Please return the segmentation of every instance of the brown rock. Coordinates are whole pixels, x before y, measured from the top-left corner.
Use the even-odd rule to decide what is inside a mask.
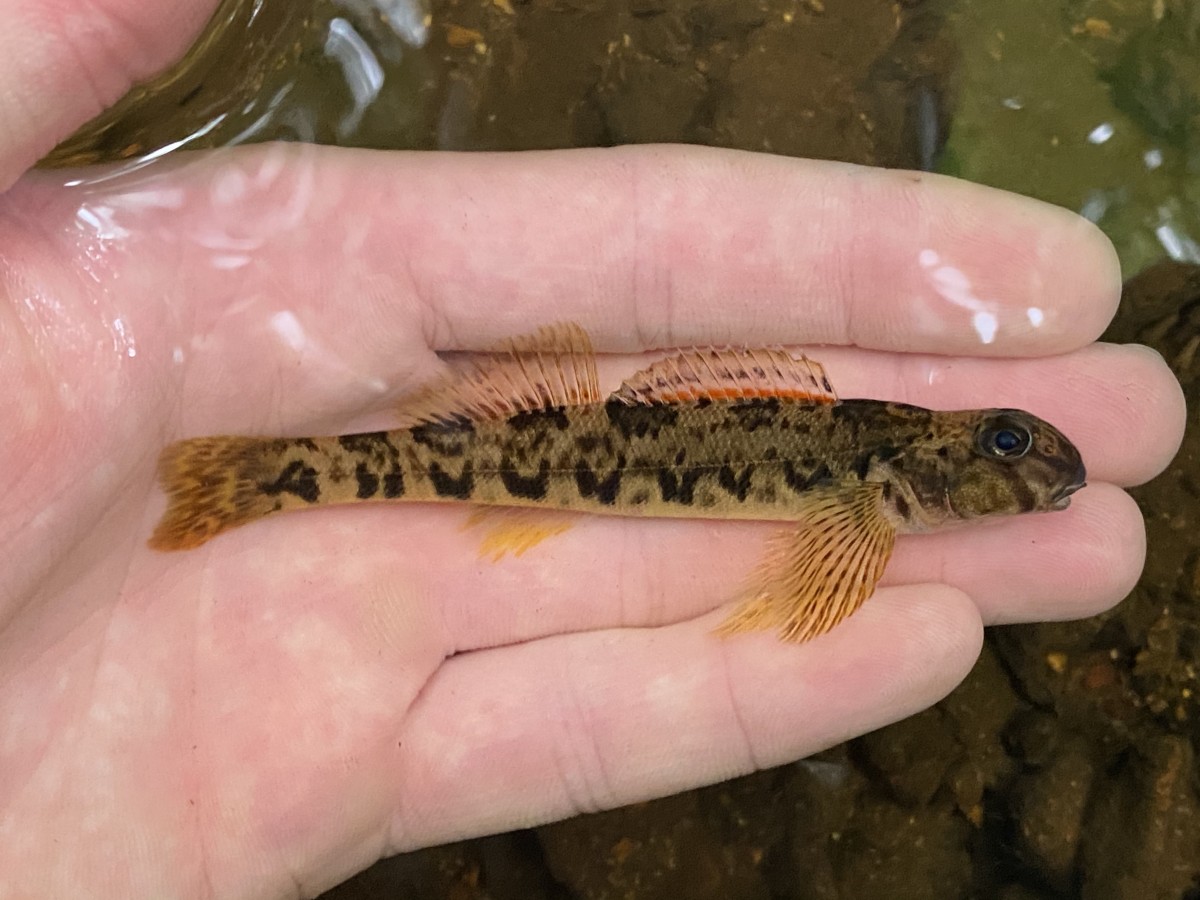
[[[923,805],[929,802],[942,784],[948,770],[961,758],[963,751],[953,732],[953,725],[938,708],[933,708],[867,735],[855,742],[866,762],[880,774],[898,799],[911,804]]]
[[[1016,829],[1020,854],[1025,861],[1064,890],[1070,884],[1081,839],[1084,820],[1096,767],[1093,758],[1094,749],[1081,739],[1066,746],[1045,766],[1020,779],[1015,788]]]
[[[859,805],[848,830],[842,838],[837,873],[840,898],[887,898],[891,900],[951,900],[968,897],[972,878],[969,848],[973,827],[956,813],[950,803],[913,808],[880,798],[866,798]]]
[[[1126,766],[1110,780],[1095,785],[1095,801],[1087,816],[1082,847],[1083,900],[1177,900],[1196,887],[1196,876],[1200,871],[1200,803],[1195,784],[1195,754],[1190,742],[1175,736],[1151,737],[1143,750],[1130,754]]]
[[[555,878],[582,900],[671,900],[682,897],[700,900],[734,897],[765,898],[769,895],[758,868],[761,859],[735,845],[724,844],[703,819],[696,792],[593,815],[583,816],[537,829],[547,863]]]
[[[1013,763],[1004,748],[1002,736],[1010,721],[1023,707],[992,645],[985,644],[978,661],[965,681],[939,705],[961,748],[962,756],[951,772],[948,781],[960,810],[969,814],[982,803],[984,790],[993,787],[1013,771]]]
[[[843,745],[816,758],[801,761],[790,767],[786,798],[790,808],[791,858],[773,880],[776,896],[812,900],[842,900],[838,882],[837,864],[844,854],[843,842],[850,830],[858,798],[867,787],[867,780],[851,763]]]

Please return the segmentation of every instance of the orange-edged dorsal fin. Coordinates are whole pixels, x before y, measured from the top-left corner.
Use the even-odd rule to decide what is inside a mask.
[[[597,378],[594,352],[587,334],[575,323],[559,323],[505,341],[485,355],[455,354],[447,359],[452,370],[403,399],[399,405],[400,427],[408,427],[423,423],[506,418],[520,412],[598,402],[602,399]]]
[[[780,397],[827,405],[838,404],[838,398],[822,366],[804,356],[797,358],[781,349],[696,348],[687,350],[659,361],[628,378],[612,396],[632,405],[692,401],[702,398],[717,399],[742,399],[766,397]]]
[[[804,517],[794,530],[781,532],[772,540],[739,605],[717,629],[718,635],[727,636],[747,631],[775,628],[783,640],[800,643],[825,633],[856,611],[873,592],[892,551],[896,532],[883,513],[881,484],[858,483],[814,493]]]

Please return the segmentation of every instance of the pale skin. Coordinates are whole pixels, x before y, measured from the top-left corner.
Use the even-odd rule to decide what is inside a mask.
[[[1145,556],[1142,518],[1122,487],[1152,478],[1172,457],[1184,424],[1181,392],[1159,357],[1142,349],[1093,344],[1114,310],[1120,279],[1110,246],[1092,226],[1059,209],[946,179],[682,147],[496,156],[403,155],[273,147],[196,158],[103,186],[64,191],[60,174],[26,175],[0,199],[0,497],[0,896],[311,897],[386,854],[652,798],[798,758],[926,707],[950,691],[976,660],[983,624],[1086,617],[1118,602],[1135,582]],[[165,504],[154,483],[155,458],[167,440],[207,433],[325,434],[386,425],[396,399],[440,370],[435,351],[474,349],[562,318],[580,322],[602,352],[606,387],[644,362],[639,350],[700,343],[813,344],[840,392],[942,407],[1021,406],[1051,421],[1077,442],[1090,475],[1068,511],[900,541],[882,587],[854,618],[806,646],[784,646],[767,633],[720,641],[710,634],[769,533],[770,525],[586,519],[518,559],[482,561],[463,509],[410,506],[323,510],[264,520],[183,555],[151,552],[144,543]],[[42,81],[3,54],[7,82],[29,83],[27,102],[0,106],[8,182],[86,108],[51,117]],[[998,330],[985,344],[962,292],[988,303]],[[156,66],[187,40],[181,30],[147,58]]]

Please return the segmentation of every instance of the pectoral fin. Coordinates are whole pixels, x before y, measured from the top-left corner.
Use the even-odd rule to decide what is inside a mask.
[[[715,632],[723,636],[776,627],[782,640],[801,643],[828,631],[856,611],[872,593],[892,552],[896,532],[883,514],[881,486],[862,484],[816,493],[806,517],[793,529],[774,536],[757,570],[753,573],[743,600]]]
[[[481,558],[489,558],[496,563],[508,553],[518,557],[544,540],[567,531],[574,524],[575,514],[561,511],[519,507],[481,507],[472,512],[462,529],[480,528],[484,530],[479,552]]]

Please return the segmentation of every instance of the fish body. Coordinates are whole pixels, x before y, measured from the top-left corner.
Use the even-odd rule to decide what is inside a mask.
[[[192,455],[188,471],[201,463],[212,470],[213,499],[235,499],[226,515],[205,515],[205,504],[190,504],[194,519],[175,528],[197,544],[241,519],[312,506],[370,501],[453,502],[631,516],[774,520],[800,520],[814,493],[863,484],[879,484],[887,518],[899,533],[926,531],[957,520],[1054,508],[1065,488],[1083,480],[1081,464],[1068,441],[1054,428],[1019,410],[945,412],[873,400],[845,400],[833,406],[780,398],[745,398],[634,405],[615,399],[602,403],[521,412],[502,420],[437,422],[377,433],[298,439],[214,438],[183,443],[178,451]],[[979,436],[1002,424],[1036,432],[1039,446],[1019,464],[1008,464],[979,448]]]
[[[212,437],[179,442],[164,453],[161,478],[172,503],[150,542],[162,550],[197,546],[224,530],[285,510],[361,502],[437,502],[622,516],[772,520],[799,524],[775,542],[727,632],[778,625],[785,637],[803,640],[831,627],[870,595],[898,533],[924,531],[971,519],[1063,508],[1086,477],[1077,449],[1055,427],[1021,410],[938,411],[869,399],[838,400],[819,366],[777,352],[689,351],[637,373],[609,398],[600,397],[583,337],[570,330],[564,348],[515,344],[497,363],[456,376],[440,388],[449,399],[441,406],[437,384],[417,405],[416,422],[390,431],[314,438]],[[796,573],[834,556],[799,580]]]

